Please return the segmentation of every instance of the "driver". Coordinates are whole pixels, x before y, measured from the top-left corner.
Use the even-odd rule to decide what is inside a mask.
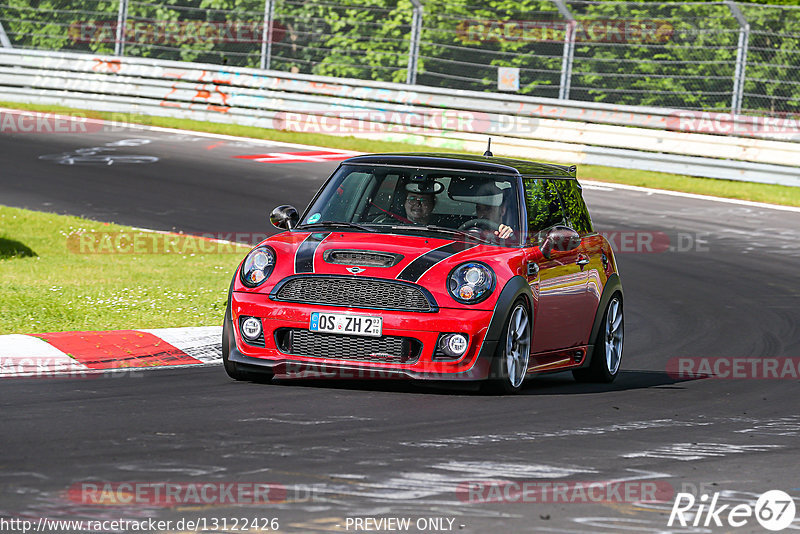
[[[494,235],[502,239],[506,239],[512,236],[514,230],[503,222],[507,210],[504,195],[502,190],[494,184],[490,183],[486,183],[479,188],[475,200],[476,206],[475,206],[477,218],[487,220],[499,224],[498,229],[494,231]]]
[[[429,183],[408,183],[398,191],[401,202],[402,208],[386,210],[376,206],[381,212],[373,222],[384,223],[397,221],[422,225],[432,224],[434,217],[432,213],[436,204],[436,194],[440,192],[442,186],[433,181]]]
[[[426,225],[430,223],[431,215],[435,205],[435,196],[433,192],[419,191],[408,191],[404,203],[404,208],[408,219],[412,222],[418,224]]]

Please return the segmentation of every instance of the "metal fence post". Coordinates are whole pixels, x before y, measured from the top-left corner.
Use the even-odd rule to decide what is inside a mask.
[[[419,44],[422,27],[423,9],[422,4],[417,0],[411,0],[413,5],[412,20],[412,25],[409,49],[409,57],[407,71],[407,78],[406,83],[410,85],[416,84],[417,70],[419,51]]]
[[[737,48],[737,55],[735,68],[733,89],[731,105],[731,110],[733,114],[739,114],[741,111],[746,73],[747,53],[749,42],[750,26],[737,4],[732,0],[724,0],[740,27]]]
[[[119,4],[115,42],[115,55],[120,56],[124,55],[125,35],[128,13],[128,0],[119,0]]]
[[[569,100],[575,44],[575,37],[577,22],[563,0],[553,0],[553,1],[562,17],[567,21],[565,38],[562,59],[561,77],[559,91],[559,99],[564,100]]]
[[[2,22],[0,22],[0,45],[4,48],[13,48],[13,47],[6,33],[2,24]]]
[[[271,54],[273,35],[274,0],[265,0],[261,48],[261,55],[260,68],[265,70],[270,69],[271,63]]]

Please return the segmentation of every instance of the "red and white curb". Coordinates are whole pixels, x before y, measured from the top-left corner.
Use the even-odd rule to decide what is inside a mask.
[[[32,378],[77,375],[146,368],[217,364],[221,362],[221,346],[222,326],[210,327],[200,327],[82,332],[64,332],[24,335],[20,334],[0,335],[0,377]]]

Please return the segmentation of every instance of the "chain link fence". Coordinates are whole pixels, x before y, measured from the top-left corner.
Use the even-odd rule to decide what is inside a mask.
[[[494,0],[489,7],[468,0],[420,1],[414,0],[170,0],[164,2],[133,0],[0,0],[0,47],[78,51],[272,69],[289,72],[407,83],[466,90],[497,91],[501,80],[523,95],[621,104],[737,112],[787,117],[800,113],[800,7],[735,3],[590,1],[586,0]]]

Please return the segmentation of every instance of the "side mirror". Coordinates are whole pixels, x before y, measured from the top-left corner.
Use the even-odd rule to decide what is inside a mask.
[[[540,250],[545,258],[550,259],[553,250],[560,251],[571,251],[577,249],[581,243],[580,235],[574,230],[564,226],[556,226],[547,232],[544,240],[540,246]]]
[[[294,228],[299,223],[299,215],[297,211],[293,206],[288,205],[284,205],[275,208],[271,213],[269,218],[272,225],[279,229],[286,230]]]

